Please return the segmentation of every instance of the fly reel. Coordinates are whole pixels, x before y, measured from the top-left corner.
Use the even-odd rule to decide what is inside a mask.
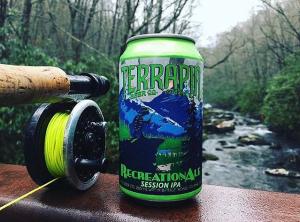
[[[105,151],[105,123],[103,115],[98,105],[92,100],[86,99],[78,102],[75,100],[67,100],[62,102],[42,104],[34,113],[28,123],[25,132],[24,152],[27,169],[33,180],[39,185],[44,184],[56,178],[61,178],[57,182],[49,185],[53,187],[68,184],[79,190],[86,190],[92,186],[96,181],[100,172],[104,171],[106,166]],[[98,96],[107,92],[109,87],[108,80],[104,77],[99,77],[95,78],[96,75],[89,75],[85,74],[85,76],[71,76],[71,88],[70,92],[79,92],[85,95],[89,93]],[[75,93],[71,93],[74,99]]]

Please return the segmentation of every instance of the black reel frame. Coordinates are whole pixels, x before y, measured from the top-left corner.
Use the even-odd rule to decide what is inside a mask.
[[[24,152],[27,169],[32,179],[39,185],[44,184],[55,178],[49,172],[46,165],[44,153],[45,134],[49,123],[52,117],[59,112],[66,112],[70,114],[64,133],[63,152],[63,156],[66,176],[55,183],[50,185],[50,187],[62,186],[68,184],[79,190],[85,190],[90,188],[96,181],[100,172],[104,172],[106,167],[105,150],[105,139],[106,123],[99,107],[93,100],[82,100],[79,102],[72,101],[49,104],[42,104],[34,113],[28,123],[25,131]],[[109,85],[107,78],[103,80],[107,82],[95,84],[95,79],[88,77],[93,80],[94,89],[88,88],[96,93],[91,96],[100,96],[99,91],[103,94],[107,92]],[[80,78],[86,78],[88,75],[82,77],[78,77],[76,83],[73,82],[73,86],[76,86],[76,89],[84,93],[86,82],[80,85]],[[99,90],[103,84],[105,89]]]

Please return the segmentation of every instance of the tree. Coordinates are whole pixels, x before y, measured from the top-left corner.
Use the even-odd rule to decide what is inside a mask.
[[[1,58],[6,57],[5,41],[6,39],[5,25],[7,14],[7,7],[8,3],[7,0],[0,0],[0,59],[3,59]]]
[[[28,42],[30,38],[30,18],[31,14],[32,4],[31,0],[24,0],[23,6],[22,21],[22,40],[23,46],[27,46]]]
[[[120,0],[117,0],[116,3],[113,17],[112,22],[112,26],[109,39],[108,55],[111,56],[112,52],[113,39],[114,39],[116,24],[117,17],[120,3]]]
[[[76,0],[72,3],[71,0],[67,0],[68,2],[70,14],[71,33],[74,37],[78,39],[80,41],[78,41],[74,39],[72,41],[72,48],[74,52],[74,60],[78,63],[80,60],[82,48],[82,41],[84,41],[90,27],[91,23],[96,11],[96,7],[99,1],[100,0],[93,0],[91,6],[89,5],[89,1],[87,0]]]

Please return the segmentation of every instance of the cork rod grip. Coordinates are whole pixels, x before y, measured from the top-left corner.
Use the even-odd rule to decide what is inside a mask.
[[[56,67],[52,67],[42,66],[38,67],[28,66],[22,66],[6,65],[0,64],[0,106],[7,105],[12,105],[46,101],[50,98],[66,95],[70,90],[70,81],[66,73],[62,70]]]

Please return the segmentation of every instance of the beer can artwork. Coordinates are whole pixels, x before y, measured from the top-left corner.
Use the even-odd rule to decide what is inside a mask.
[[[200,192],[202,183],[202,88],[203,60],[196,47],[193,39],[183,35],[155,34],[134,36],[127,41],[126,49],[120,57],[119,70],[119,135],[120,163],[119,174],[120,190],[131,197],[147,201],[168,202],[184,200],[193,197]]]

